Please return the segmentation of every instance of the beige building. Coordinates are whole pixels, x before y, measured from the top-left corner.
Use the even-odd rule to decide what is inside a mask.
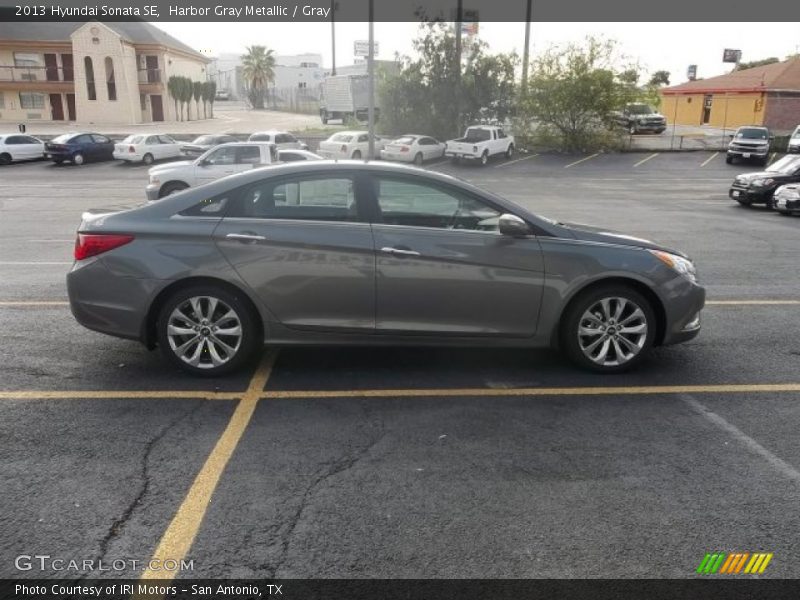
[[[175,105],[167,90],[167,80],[174,75],[189,77],[194,81],[206,81],[209,59],[147,22],[104,23],[92,21],[85,23],[52,22],[0,23],[0,122],[30,123],[36,121],[76,121],[95,124],[122,123],[141,123],[177,120]]]

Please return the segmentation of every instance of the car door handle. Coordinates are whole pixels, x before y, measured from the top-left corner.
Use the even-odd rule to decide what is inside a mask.
[[[245,233],[228,233],[225,238],[244,242],[255,241],[265,241],[267,238],[261,235]]]
[[[387,253],[398,256],[422,256],[419,252],[408,249],[401,248],[387,247],[382,247],[381,252]]]

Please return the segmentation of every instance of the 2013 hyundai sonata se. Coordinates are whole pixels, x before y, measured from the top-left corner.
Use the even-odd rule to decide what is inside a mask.
[[[581,367],[614,373],[635,366],[653,346],[682,342],[698,335],[705,292],[696,282],[695,268],[686,255],[643,240],[591,227],[559,223],[536,215],[511,202],[452,177],[405,166],[373,163],[323,161],[268,167],[229,177],[131,210],[85,215],[76,240],[75,264],[66,278],[72,311],[78,321],[90,329],[160,347],[167,359],[192,374],[212,376],[236,370],[264,344],[513,346],[560,348]]]

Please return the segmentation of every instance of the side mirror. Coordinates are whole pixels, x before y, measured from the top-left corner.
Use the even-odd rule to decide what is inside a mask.
[[[499,217],[498,225],[498,229],[501,234],[513,237],[524,237],[530,235],[531,229],[529,225],[522,219],[515,215],[506,213]]]
[[[206,167],[212,164],[212,162],[208,159],[203,159],[197,164],[202,167]]]

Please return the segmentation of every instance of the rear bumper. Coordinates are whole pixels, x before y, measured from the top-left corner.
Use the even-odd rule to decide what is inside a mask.
[[[122,152],[116,152],[116,150],[113,154],[113,158],[119,160],[123,160],[133,162],[139,162],[143,160],[143,155],[138,153]]]
[[[167,282],[159,280],[116,276],[111,273],[99,259],[88,259],[82,263],[75,263],[66,278],[67,288],[72,314],[81,325],[89,329],[117,337],[143,341],[145,332],[145,319],[152,299],[160,288]]]
[[[408,152],[404,153],[381,150],[380,155],[381,159],[386,160],[398,161],[403,162],[413,162],[414,156]]]

